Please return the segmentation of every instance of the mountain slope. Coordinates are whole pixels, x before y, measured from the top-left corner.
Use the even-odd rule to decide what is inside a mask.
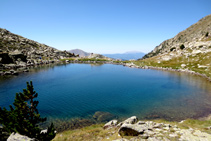
[[[159,45],[152,51],[144,56],[143,59],[155,56],[161,54],[168,53],[174,50],[180,50],[180,46],[184,45],[185,48],[195,48],[199,47],[209,41],[211,41],[211,15],[208,15],[200,20],[196,23],[190,26],[190,27],[176,35],[175,37],[167,40],[163,42]]]
[[[144,56],[144,53],[140,52],[127,52],[125,53],[124,53],[120,54],[122,53],[114,54],[103,54],[104,56],[116,59],[120,59],[125,60],[135,59],[135,60],[140,58]]]
[[[174,69],[193,73],[198,74],[198,73],[210,79],[211,81],[211,15],[208,15],[197,22],[185,30],[176,35],[175,37],[170,39],[163,42],[152,51],[144,56],[143,58],[135,62],[135,64],[142,67],[147,66],[158,67],[162,69],[163,68]]]
[[[23,37],[19,35],[11,33],[11,32],[5,29],[0,28],[0,71],[5,71],[12,68],[16,69],[16,68],[42,64],[52,63],[61,59],[66,58],[73,57],[75,56],[71,53],[65,51],[61,51],[52,47],[37,42]]]

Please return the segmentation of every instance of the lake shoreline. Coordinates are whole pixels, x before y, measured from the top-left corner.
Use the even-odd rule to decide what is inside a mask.
[[[205,74],[203,74],[196,72],[186,69],[179,69],[165,68],[161,67],[147,66],[139,66],[132,63],[127,63],[122,65],[128,67],[132,68],[147,69],[159,70],[166,71],[172,71],[176,72],[187,73],[199,76],[206,78],[209,82],[211,82],[211,78],[207,77]]]

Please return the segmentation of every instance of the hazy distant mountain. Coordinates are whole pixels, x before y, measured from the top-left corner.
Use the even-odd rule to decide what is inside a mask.
[[[72,49],[74,50],[70,50],[67,52],[74,53],[76,55],[77,54],[81,57],[89,56],[91,53],[88,53],[82,50],[78,49]]]
[[[136,51],[132,51],[123,53],[111,54],[103,54],[104,56],[115,59],[120,59],[125,60],[136,59],[134,60],[141,58],[145,55],[145,53]]]

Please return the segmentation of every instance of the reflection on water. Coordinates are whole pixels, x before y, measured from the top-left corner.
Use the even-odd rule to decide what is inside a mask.
[[[101,64],[69,64],[65,65],[49,65],[32,68],[30,72],[21,74],[17,76],[6,76],[0,77],[0,107],[8,107],[9,104],[12,104],[16,93],[22,91],[22,89],[26,87],[26,81],[33,81],[35,90],[39,94],[38,99],[40,103],[38,107],[41,114],[50,118],[53,119],[90,118],[91,119],[96,111],[108,112],[120,118],[126,118],[135,115],[142,119],[163,118],[170,120],[180,120],[188,118],[197,118],[211,113],[211,83],[201,77],[185,73],[171,72],[155,70],[147,70],[123,67],[119,65]]]

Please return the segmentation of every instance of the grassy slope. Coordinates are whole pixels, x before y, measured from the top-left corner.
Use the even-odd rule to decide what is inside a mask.
[[[211,67],[210,69],[211,63],[211,52],[206,52],[208,53],[200,53],[196,55],[192,55],[188,57],[185,56],[175,57],[168,61],[164,61],[164,60],[159,62],[158,60],[160,60],[159,57],[160,56],[156,56],[142,60],[136,61],[133,63],[136,64],[138,66],[146,66],[161,67],[165,68],[180,69],[186,69],[191,70],[195,72],[197,72],[201,74],[205,74],[207,77],[211,78]],[[205,66],[207,66],[207,68],[201,68],[197,65],[199,64]],[[182,64],[186,64],[186,67],[182,68],[181,66]],[[191,50],[190,51],[191,53]]]

